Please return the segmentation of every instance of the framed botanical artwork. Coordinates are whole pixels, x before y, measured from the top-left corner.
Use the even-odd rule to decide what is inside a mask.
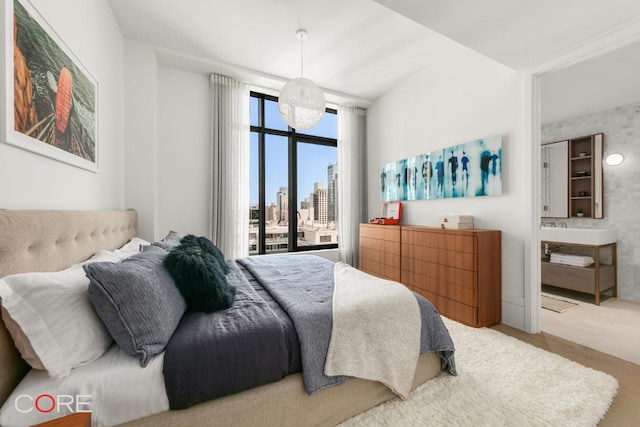
[[[2,67],[5,78],[2,87],[0,127],[0,141],[17,147],[94,172],[98,172],[98,82],[28,0],[6,0],[2,6]]]

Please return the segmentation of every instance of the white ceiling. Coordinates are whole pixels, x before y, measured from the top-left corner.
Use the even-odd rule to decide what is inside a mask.
[[[541,80],[541,124],[547,124],[602,111],[634,103],[640,101],[640,43],[635,43],[614,51],[544,75]]]
[[[427,0],[183,0],[108,0],[125,37],[150,43],[164,49],[164,56],[204,72],[233,71],[267,87],[278,89],[289,79],[300,75],[300,43],[295,36],[296,29],[307,28],[310,37],[304,42],[304,75],[318,83],[329,96],[340,95],[358,105],[370,103],[405,78],[444,56],[452,39],[514,69],[525,67],[640,16],[640,0]]]
[[[278,89],[289,79],[300,76],[300,43],[295,34],[297,29],[304,28],[310,35],[304,42],[304,76],[313,80],[324,89],[371,101],[387,91],[401,79],[423,68],[429,59],[426,52],[438,52],[437,42],[445,38],[371,0],[246,0],[238,1],[216,0],[108,0],[125,37],[144,41],[219,64],[221,62],[279,80]]]
[[[374,0],[415,21],[495,60],[514,69],[519,69],[534,65],[596,37],[612,28],[636,22],[640,17],[640,1],[635,0],[450,0]]]

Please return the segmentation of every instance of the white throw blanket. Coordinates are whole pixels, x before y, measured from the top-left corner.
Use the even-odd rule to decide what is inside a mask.
[[[333,321],[331,337],[325,365],[325,375],[344,375],[381,382],[401,397],[406,398],[411,390],[420,350],[421,317],[420,309],[415,296],[409,289],[399,283],[378,278],[362,272],[342,262],[337,262],[334,270],[335,286],[333,298]]]

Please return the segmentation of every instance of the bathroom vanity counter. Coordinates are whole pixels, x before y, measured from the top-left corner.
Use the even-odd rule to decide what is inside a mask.
[[[594,295],[596,305],[600,305],[600,298],[602,293],[611,291],[613,297],[617,297],[617,281],[616,266],[617,260],[616,243],[596,244],[586,244],[549,241],[542,240],[542,254],[549,254],[553,252],[561,252],[565,254],[573,254],[592,257],[595,263],[586,267],[581,267],[550,262],[549,257],[545,256],[541,263],[541,280],[542,284]]]

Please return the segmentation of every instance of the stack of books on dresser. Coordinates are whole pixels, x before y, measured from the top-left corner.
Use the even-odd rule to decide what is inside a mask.
[[[432,224],[432,227],[444,229],[462,230],[465,229],[474,229],[474,225],[473,216],[469,215],[445,215],[437,219],[437,221]]]

